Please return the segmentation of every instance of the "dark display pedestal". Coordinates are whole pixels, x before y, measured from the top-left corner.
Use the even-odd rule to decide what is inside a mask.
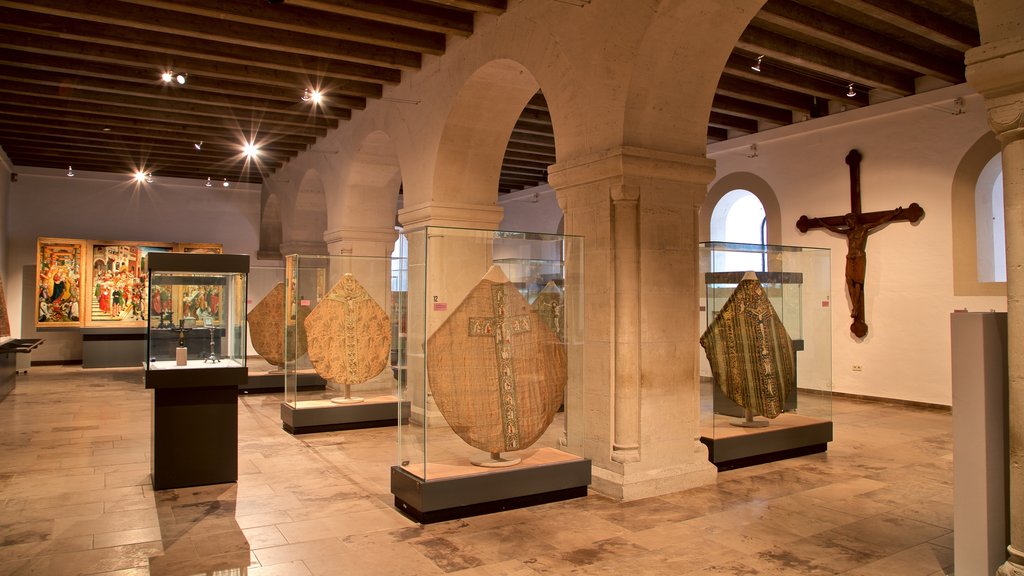
[[[827,445],[833,438],[833,426],[831,421],[789,414],[784,414],[769,422],[768,428],[750,428],[732,427],[728,424],[719,425],[714,438],[703,436],[699,439],[708,447],[709,459],[721,471],[827,451]]]
[[[23,360],[30,358],[31,351],[43,343],[43,339],[12,339],[0,345],[0,401],[15,389],[16,375]]]
[[[143,326],[138,328],[85,328],[81,329],[82,339],[82,350],[83,368],[93,368],[126,367],[137,366],[145,361],[146,347],[146,330]]]
[[[568,459],[537,465],[530,465],[530,458],[524,458],[521,464],[507,468],[478,468],[466,463],[468,474],[423,480],[402,466],[391,467],[391,491],[394,496],[396,508],[416,521],[424,524],[518,508],[586,496],[591,479],[591,460],[566,455]],[[558,450],[542,449],[537,451],[562,455]]]
[[[364,402],[353,404],[334,404],[328,401],[310,402],[301,402],[308,405],[296,408],[286,403],[281,404],[282,429],[292,434],[296,434],[391,426],[407,423],[410,411],[410,405],[408,401],[401,402],[401,413],[399,417],[399,401],[392,396],[382,398],[367,398]]]
[[[283,371],[262,371],[258,372],[250,370],[246,383],[238,390],[242,393],[283,393],[285,388],[285,375]],[[313,371],[309,373],[300,373],[296,375],[296,388],[300,391],[317,391],[326,389],[326,381]]]
[[[247,372],[245,366],[229,367],[146,370],[145,386],[154,390],[152,425],[152,482],[154,490],[233,482],[237,481],[238,469],[237,449],[238,437],[237,403],[238,387],[245,383]]]

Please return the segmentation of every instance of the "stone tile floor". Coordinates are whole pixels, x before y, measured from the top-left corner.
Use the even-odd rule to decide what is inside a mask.
[[[75,574],[143,575],[246,574],[253,576],[361,575],[398,576],[443,574],[469,576],[568,574],[781,576],[785,575],[922,576],[953,574],[951,415],[947,412],[836,398],[834,404],[835,439],[827,453],[721,473],[715,485],[622,504],[596,496],[420,527],[394,510],[389,489],[389,468],[396,460],[396,430],[387,428],[291,436],[280,428],[278,394],[241,396],[239,407],[239,482],[154,493],[149,481],[151,397],[136,369],[86,370],[79,367],[32,367],[0,407],[0,574],[70,575]]]

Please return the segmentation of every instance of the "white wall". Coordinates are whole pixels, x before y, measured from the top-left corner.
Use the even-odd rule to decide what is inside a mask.
[[[138,185],[126,175],[82,172],[69,179],[64,171],[15,166],[18,181],[11,184],[8,201],[7,260],[4,277],[13,335],[25,338],[41,337],[46,342],[33,353],[32,362],[81,360],[81,339],[77,329],[49,329],[38,333],[34,327],[34,277],[36,240],[39,236],[105,240],[168,242],[205,242],[222,244],[226,253],[249,254],[251,265],[257,266],[260,190],[258,185],[242,185],[205,187],[205,181],[156,177],[153,183]]]
[[[973,311],[1006,310],[1006,297],[957,297],[953,296],[951,187],[954,173],[965,152],[988,130],[983,102],[965,86],[955,86],[709,146],[709,156],[717,161],[717,179],[738,171],[752,172],[767,181],[778,195],[782,216],[782,244],[830,248],[831,252],[831,304],[834,390],[839,392],[951,405],[950,312],[965,308]],[[857,148],[863,156],[861,168],[862,211],[886,210],[916,202],[925,209],[925,217],[916,225],[898,221],[874,232],[867,243],[866,318],[870,333],[861,341],[850,333],[849,303],[845,287],[845,238],[819,229],[802,234],[794,226],[801,214],[812,217],[840,215],[850,211],[849,167],[843,161],[850,149]],[[952,99],[964,95],[966,113],[955,116]],[[748,158],[752,143],[757,143],[757,158]],[[852,371],[853,365],[861,366],[863,371]]]

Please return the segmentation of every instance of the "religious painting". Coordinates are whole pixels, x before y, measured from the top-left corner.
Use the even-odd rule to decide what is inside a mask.
[[[148,275],[145,256],[152,252],[171,252],[174,244],[95,241],[88,244],[87,260],[89,277],[87,285],[89,289],[88,298],[89,303],[85,318],[86,325],[94,327],[107,326],[144,326],[149,312],[147,308],[156,308],[160,306],[147,306]]]
[[[6,337],[11,335],[10,326],[5,293],[2,278],[0,278],[0,337]]]
[[[39,238],[37,242],[36,261],[35,314],[37,327],[82,326],[83,275],[83,262],[86,246],[84,240],[55,238]]]
[[[193,325],[197,326],[220,325],[222,317],[223,288],[219,286],[202,284],[181,287],[180,293],[172,296],[177,319],[184,320],[186,325]],[[178,252],[197,254],[223,254],[222,245],[211,243],[177,243],[173,251]]]

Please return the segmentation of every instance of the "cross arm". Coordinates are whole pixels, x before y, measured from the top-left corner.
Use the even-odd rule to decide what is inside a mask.
[[[908,221],[912,223],[919,221],[924,216],[924,210],[916,203],[912,203],[905,209],[901,208],[899,214],[894,214],[895,210],[880,211],[858,214],[858,220],[861,224],[870,225],[885,221]],[[846,227],[846,215],[833,216],[820,218],[810,218],[804,215],[797,220],[796,227],[802,232],[817,228],[842,227]]]

